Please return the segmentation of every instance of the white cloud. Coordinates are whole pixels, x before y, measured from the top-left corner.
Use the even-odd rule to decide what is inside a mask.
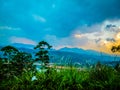
[[[21,37],[12,36],[10,39],[10,42],[13,43],[20,43],[27,44],[36,45],[37,43],[36,42],[32,40],[27,38]]]
[[[46,19],[44,17],[37,15],[33,14],[35,15],[32,15],[35,20],[42,22],[46,22]]]
[[[8,26],[0,26],[0,30],[21,30],[21,28],[16,28]]]
[[[48,42],[54,47],[52,48],[58,49],[64,47],[69,47],[68,43],[67,45],[68,41],[68,38],[59,38],[54,35],[46,35],[44,39]]]
[[[81,47],[86,46],[84,45],[88,43],[88,39],[84,37],[80,39],[78,39],[72,36],[61,38],[59,38],[54,35],[46,35],[45,38],[46,41],[50,43],[53,47],[53,48],[58,49],[65,47],[71,47],[69,48],[76,47]]]
[[[103,23],[96,25],[85,27],[85,30],[89,30],[88,31],[92,29],[93,29],[93,31],[88,33],[89,32],[85,33],[81,33],[81,30],[75,30],[73,33],[74,37],[76,35],[80,35],[82,37],[87,37],[89,39],[93,39],[91,40],[96,39],[100,39],[98,38],[104,39],[111,38],[115,38],[117,33],[120,32],[120,27],[119,29],[120,25],[120,21],[119,20],[117,21],[104,21]],[[99,29],[98,27],[99,25]]]
[[[81,28],[76,30],[74,30],[73,34],[72,34],[75,38],[80,40],[81,39],[84,37],[88,39],[88,45],[85,45],[85,48],[89,49],[93,49],[98,50],[98,49],[103,51],[107,51],[111,52],[110,51],[111,46],[115,44],[120,42],[120,37],[119,39],[120,35],[119,37],[120,33],[119,35],[120,31],[120,20],[115,20],[113,21],[107,20],[102,23],[90,26],[86,27],[88,26],[82,27],[83,30],[89,31],[89,30],[92,32],[83,33],[81,32]],[[91,30],[92,29],[94,30]]]

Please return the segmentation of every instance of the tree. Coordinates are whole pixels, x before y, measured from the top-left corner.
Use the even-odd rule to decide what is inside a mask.
[[[1,51],[3,52],[3,56],[5,57],[1,58],[0,65],[0,76],[2,76],[2,78],[9,78],[14,76],[15,75],[19,75],[24,71],[33,71],[34,69],[33,65],[32,67],[33,62],[32,59],[32,55],[30,53],[22,52],[18,51],[17,49],[12,46],[6,46],[2,48]],[[4,60],[6,57],[7,62],[7,64]]]
[[[12,63],[14,68],[17,74],[18,73],[20,74],[25,70],[29,71],[32,70],[32,66],[33,62],[31,61],[32,59],[32,55],[29,53],[24,52],[20,52],[16,54],[13,58],[13,62]]]
[[[12,63],[11,63],[14,56],[19,52],[15,47],[11,46],[6,46],[1,49],[1,50],[3,53],[2,62],[3,60],[2,68],[1,66],[2,71],[1,72],[3,73],[3,77],[8,78],[12,76],[13,70],[12,72],[13,67],[12,69]]]
[[[33,49],[37,49],[39,51],[36,53],[37,59],[36,57],[36,61],[40,61],[44,64],[42,64],[43,67],[47,67],[47,66],[49,63],[49,59],[48,50],[52,48],[52,46],[50,46],[47,42],[43,41],[39,42],[38,45]]]
[[[120,52],[120,45],[116,46],[112,46],[111,50],[113,53],[118,52]],[[115,67],[116,70],[120,72],[120,63],[117,63]]]
[[[112,46],[111,50],[113,53],[118,52],[120,52],[120,45],[116,46]]]
[[[6,46],[1,49],[1,50],[3,53],[3,55],[7,61],[8,65],[9,64],[13,57],[13,56],[19,52],[15,47],[11,46]]]

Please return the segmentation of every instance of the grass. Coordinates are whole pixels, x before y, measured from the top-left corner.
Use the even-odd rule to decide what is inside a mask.
[[[0,90],[118,90],[120,87],[120,72],[115,69],[114,68],[103,65],[100,65],[100,66],[93,68],[89,70],[81,70],[81,71],[75,68],[65,69],[64,68],[62,69],[58,72],[57,71],[55,68],[51,68],[49,71],[49,73],[45,72],[35,72],[37,73],[29,72],[23,72],[22,75],[14,76],[14,77],[9,79],[5,79],[0,82]],[[34,76],[38,79],[32,81],[32,77]]]

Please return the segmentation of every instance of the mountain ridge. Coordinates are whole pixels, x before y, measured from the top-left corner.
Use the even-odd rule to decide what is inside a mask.
[[[114,56],[105,54],[102,54],[102,55],[98,52],[90,50],[86,50],[79,48],[81,49],[77,48],[68,48],[64,47],[66,48],[62,48],[58,50],[55,50],[53,49],[49,51],[50,58],[50,62],[57,63],[63,62],[64,63],[72,62],[73,63],[83,63],[81,64],[89,63],[93,64],[98,62],[99,61],[105,63],[103,62],[108,62],[115,61]],[[10,44],[15,47],[21,51],[25,52],[30,53],[32,54],[33,58],[35,58],[35,54],[37,51],[38,50],[34,50],[34,45],[30,45],[20,44],[16,43],[18,44]],[[116,61],[119,61],[119,57],[118,58],[117,56]]]
[[[51,51],[59,51],[68,52],[72,52],[80,54],[91,55],[95,55],[100,56],[101,54],[106,55],[110,56],[108,55],[112,56],[111,55],[106,53],[93,50],[89,49],[85,50],[85,49],[75,47],[73,48],[64,47],[62,48],[61,48],[57,50],[55,49],[51,49]],[[35,45],[28,44],[18,43],[13,43],[9,45],[16,47],[17,48],[31,49],[34,49]],[[1,47],[2,47],[4,46],[0,46]]]
[[[95,55],[100,56],[101,54],[105,55],[109,55],[107,56],[111,55],[103,52],[99,52],[94,50],[88,49],[87,50],[80,48],[71,48],[65,47],[60,49],[59,50],[59,51],[72,52],[82,54],[91,55]]]

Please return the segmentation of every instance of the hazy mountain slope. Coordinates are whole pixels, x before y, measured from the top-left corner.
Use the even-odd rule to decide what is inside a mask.
[[[93,64],[99,61],[102,61],[100,62],[105,63],[115,61],[119,61],[119,57],[118,56],[115,60],[114,56],[113,56],[106,54],[103,53],[102,55],[98,52],[97,51],[89,50],[85,50],[78,48],[68,48],[64,47],[66,48],[62,48],[59,50],[50,50],[49,52],[50,58],[50,62],[57,63],[81,63],[83,64],[88,63]],[[34,47],[33,45],[29,45],[17,43],[11,45],[17,48],[21,51],[27,52],[32,54],[33,58],[35,58],[35,54],[37,51],[33,49]],[[2,48],[1,45],[0,48]]]
[[[79,48],[71,48],[65,47],[60,49],[59,50],[59,51],[72,52],[81,54],[92,55],[98,55],[98,56],[102,53],[94,50],[86,50]],[[108,55],[110,54],[103,53],[101,54]]]

